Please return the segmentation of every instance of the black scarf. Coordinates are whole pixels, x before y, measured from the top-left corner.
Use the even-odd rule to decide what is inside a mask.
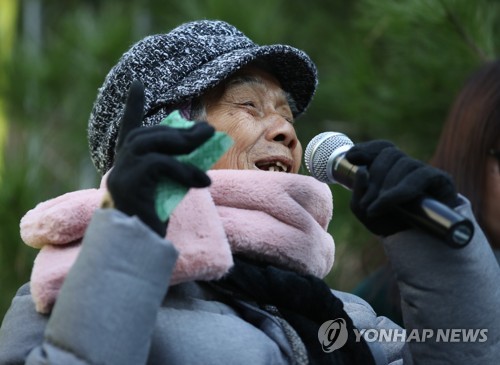
[[[361,336],[361,342],[356,342],[356,337],[353,331],[354,327],[352,320],[344,310],[342,301],[334,295],[324,281],[311,275],[301,275],[291,271],[266,264],[251,262],[245,259],[234,257],[235,264],[228,275],[214,284],[219,287],[232,293],[241,299],[254,301],[263,306],[272,305],[276,307],[283,318],[290,324],[300,337],[307,350],[309,364],[358,364],[362,365],[375,364],[370,349]],[[348,340],[343,347],[328,353],[323,350],[318,338],[318,330],[323,323],[338,318],[344,319],[348,329]]]

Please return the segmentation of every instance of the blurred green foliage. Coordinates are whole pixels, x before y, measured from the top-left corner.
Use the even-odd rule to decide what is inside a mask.
[[[0,233],[0,312],[2,316],[17,288],[29,279],[31,267],[37,251],[24,245],[19,235],[19,221],[26,212],[40,202],[70,191],[97,186],[99,179],[88,156],[86,136],[87,120],[95,95],[107,72],[129,46],[147,34],[165,32],[185,21],[203,18],[227,20],[259,43],[286,43],[305,50],[318,65],[320,82],[313,104],[297,124],[298,133],[304,145],[318,133],[327,130],[344,132],[356,142],[376,138],[390,139],[415,157],[426,160],[431,156],[450,103],[468,74],[486,60],[494,58],[499,48],[500,5],[494,0],[335,0],[302,1],[298,0],[189,0],[179,1],[151,0],[145,1],[81,0],[23,0],[20,4],[17,34],[11,63],[0,66],[9,74],[8,84],[0,92],[8,107],[9,132],[8,143],[3,153],[5,168],[0,187],[1,222]],[[335,288],[349,290],[365,275],[384,260],[380,245],[349,213],[349,192],[333,185],[335,211],[330,228],[337,245],[335,268],[326,280]]]

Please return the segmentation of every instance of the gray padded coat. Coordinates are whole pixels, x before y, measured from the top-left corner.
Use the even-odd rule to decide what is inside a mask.
[[[0,328],[0,364],[118,364],[122,365],[157,364],[294,364],[292,351],[280,321],[251,303],[236,301],[229,303],[222,299],[206,284],[194,282],[169,287],[169,279],[178,254],[171,242],[160,238],[139,220],[112,209],[97,210],[86,233],[80,256],[67,277],[51,315],[47,316],[36,313],[27,283],[18,292]],[[406,330],[419,329],[472,328],[488,329],[486,342],[438,342],[431,339],[424,342],[386,341],[368,343],[378,364],[498,364],[500,356],[500,268],[481,230],[477,227],[472,243],[462,250],[455,250],[422,232],[414,230],[399,233],[384,240],[384,247],[397,275],[401,292]],[[386,318],[377,316],[366,302],[351,294],[333,291],[343,301],[346,311],[359,329],[400,328]],[[470,206],[465,203],[456,209],[471,217]]]

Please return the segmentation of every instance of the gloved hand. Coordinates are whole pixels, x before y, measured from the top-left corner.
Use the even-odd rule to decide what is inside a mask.
[[[350,163],[360,166],[355,178],[350,206],[357,218],[372,232],[378,235],[385,236],[410,228],[410,225],[401,218],[401,214],[396,208],[415,201],[425,196],[433,198],[453,208],[458,205],[458,198],[455,186],[451,178],[447,173],[408,156],[388,141],[376,140],[357,144],[346,153],[346,158]]]
[[[214,133],[214,128],[205,122],[195,123],[191,128],[181,129],[160,125],[144,128],[139,128],[142,122],[144,103],[144,87],[140,81],[135,80],[130,87],[118,137],[115,164],[108,177],[107,184],[115,208],[131,216],[135,215],[162,237],[165,237],[167,223],[160,220],[156,213],[155,206],[156,189],[159,182],[166,178],[172,179],[186,186],[199,188],[210,185],[210,179],[205,172],[188,163],[181,163],[174,156],[189,153],[209,139]]]

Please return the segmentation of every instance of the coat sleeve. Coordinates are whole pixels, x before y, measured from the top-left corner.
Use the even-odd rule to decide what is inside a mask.
[[[424,364],[428,365],[445,363],[456,364],[497,364],[500,353],[500,269],[492,250],[479,226],[475,223],[475,233],[473,239],[464,249],[452,249],[441,241],[421,231],[413,230],[402,232],[384,239],[384,247],[397,278],[402,300],[403,319],[407,333],[405,363]],[[464,198],[464,204],[455,209],[460,213],[474,220],[469,204]],[[427,338],[422,342],[423,329],[427,331]]]
[[[370,349],[374,358],[376,364],[403,365],[403,355],[406,344],[404,343],[405,330],[388,318],[383,316],[378,316],[370,305],[363,299],[353,294],[333,290],[333,293],[343,302],[345,310],[351,318],[358,332],[357,336],[364,335],[367,330],[372,330],[379,331],[383,330],[392,333],[397,334],[393,340],[386,340],[382,341],[371,336],[364,337],[366,342]]]
[[[146,363],[157,314],[168,288],[171,275],[178,253],[171,243],[160,237],[135,217],[129,217],[114,209],[97,210],[86,232],[80,254],[66,278],[52,312],[50,318],[36,313],[29,293],[21,292],[14,300],[11,308],[6,315],[0,333],[0,364],[97,364],[105,363],[128,364],[142,364]]]
[[[44,331],[48,320],[48,315],[41,314],[36,312],[34,302],[30,294],[30,286],[28,282],[20,288],[13,299],[11,305],[4,318],[0,330],[0,364],[24,364],[29,352],[35,347],[41,344],[43,340]]]

